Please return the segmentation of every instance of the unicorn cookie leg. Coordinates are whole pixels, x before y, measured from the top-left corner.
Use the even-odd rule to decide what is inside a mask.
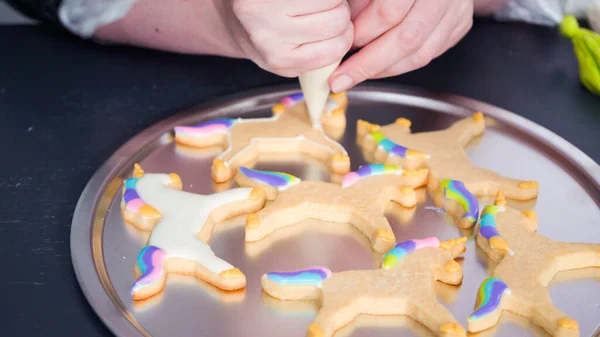
[[[136,268],[140,277],[133,285],[131,293],[134,300],[141,300],[157,294],[163,289],[168,273],[177,273],[196,276],[221,289],[230,290],[244,288],[246,281],[244,274],[222,259],[216,256],[208,244],[214,224],[236,215],[255,211],[261,208],[265,201],[264,191],[247,188],[241,188],[211,195],[199,195],[179,190],[182,184],[179,176],[175,174],[146,174],[137,164],[133,178],[126,180],[122,204],[124,218],[144,229],[152,230],[147,246],[143,248],[138,257]],[[144,207],[153,209],[151,218],[143,213]],[[139,214],[135,215],[136,207]],[[197,236],[204,237],[201,241]]]

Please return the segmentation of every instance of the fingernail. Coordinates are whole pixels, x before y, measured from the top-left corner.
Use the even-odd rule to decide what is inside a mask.
[[[347,89],[352,85],[352,80],[349,76],[345,75],[339,75],[332,81],[331,85],[331,89],[334,93],[338,93]]]

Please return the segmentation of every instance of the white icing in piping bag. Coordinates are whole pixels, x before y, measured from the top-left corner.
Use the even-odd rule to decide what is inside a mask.
[[[328,98],[330,92],[330,88],[328,82],[329,77],[339,65],[341,61],[335,63],[325,67],[307,72],[299,76],[299,79],[301,87],[313,127],[320,127],[320,119]]]

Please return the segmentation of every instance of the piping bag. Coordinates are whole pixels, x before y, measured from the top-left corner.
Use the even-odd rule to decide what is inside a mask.
[[[341,60],[340,61],[325,67],[307,72],[300,75],[299,78],[300,85],[303,93],[312,125],[315,128],[320,128],[320,120],[330,92],[330,88],[328,83],[328,79],[330,76],[340,64]]]
[[[560,26],[560,30],[563,35],[571,39],[579,65],[580,80],[584,87],[596,95],[600,95],[600,35],[591,30],[580,27],[575,17],[571,16],[565,16]]]

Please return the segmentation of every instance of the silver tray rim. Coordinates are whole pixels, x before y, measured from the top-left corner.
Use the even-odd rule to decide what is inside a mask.
[[[299,86],[289,84],[264,87],[218,97],[198,105],[187,108],[150,126],[131,138],[111,155],[92,176],[82,192],[75,209],[71,225],[70,246],[72,263],[77,280],[84,295],[91,307],[101,320],[115,335],[131,337],[151,336],[127,311],[118,296],[109,294],[113,285],[103,284],[94,258],[93,243],[94,221],[99,202],[106,191],[107,185],[133,157],[140,154],[140,150],[146,147],[162,135],[170,131],[171,125],[184,119],[199,115],[210,117],[218,115],[221,107],[228,106],[256,97],[267,96],[281,96],[299,91]],[[600,165],[582,151],[557,134],[534,122],[502,108],[470,98],[458,95],[442,93],[403,85],[377,84],[364,83],[348,91],[349,98],[380,93],[396,95],[413,96],[437,102],[484,112],[487,116],[512,127],[533,138],[550,150],[557,152],[562,160],[574,166],[592,185],[586,187],[588,193],[600,195]],[[600,336],[599,328],[592,337]]]

